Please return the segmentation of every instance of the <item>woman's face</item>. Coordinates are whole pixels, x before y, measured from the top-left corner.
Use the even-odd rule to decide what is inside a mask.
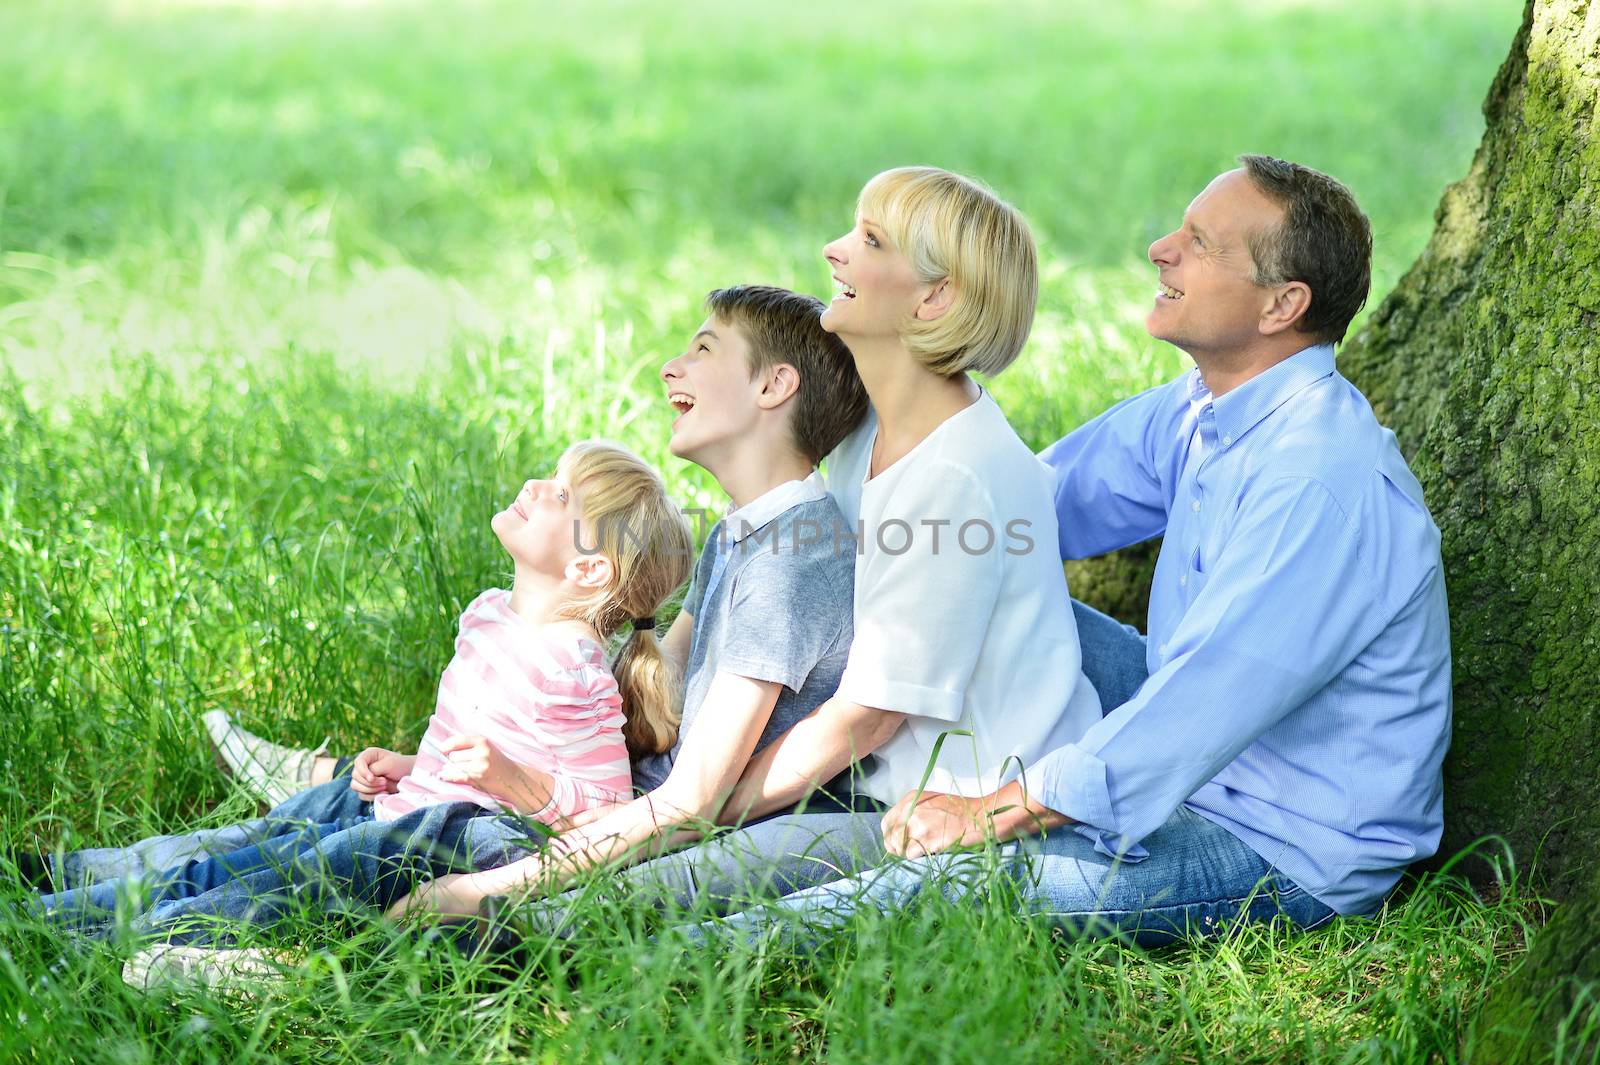
[[[851,338],[892,337],[900,335],[905,323],[915,315],[931,287],[919,281],[905,255],[892,244],[885,230],[868,217],[858,215],[854,228],[822,249],[840,289],[821,317],[822,327],[849,342]]]

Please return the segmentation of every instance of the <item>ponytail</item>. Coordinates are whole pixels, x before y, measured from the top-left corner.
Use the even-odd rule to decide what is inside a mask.
[[[648,755],[666,752],[676,742],[680,718],[676,703],[679,686],[676,672],[663,654],[653,628],[637,625],[624,641],[612,664],[612,670],[619,688],[625,722],[622,730],[631,761],[635,762]]]
[[[631,629],[612,659],[611,670],[618,684],[625,723],[622,730],[631,761],[669,750],[676,741],[680,719],[678,672],[663,655],[654,630],[654,614],[688,577],[694,548],[691,532],[683,512],[668,498],[659,474],[630,451],[602,441],[580,441],[567,449],[559,464],[573,485],[585,525],[596,539],[599,552],[613,563],[615,577],[607,585],[572,599],[564,609],[565,615],[586,622],[607,642],[631,622]]]

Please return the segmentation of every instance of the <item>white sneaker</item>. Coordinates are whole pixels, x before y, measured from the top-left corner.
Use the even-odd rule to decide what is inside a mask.
[[[236,724],[226,711],[214,710],[204,714],[202,719],[215,749],[234,777],[259,799],[274,807],[310,785],[316,758],[325,752],[326,743],[315,749],[292,748],[274,744],[255,735]]]
[[[263,948],[227,949],[190,946],[162,945],[141,950],[125,963],[121,973],[124,983],[137,989],[147,991],[162,987],[203,987],[258,991],[282,982],[284,972],[295,965],[295,960],[288,952],[267,950]]]

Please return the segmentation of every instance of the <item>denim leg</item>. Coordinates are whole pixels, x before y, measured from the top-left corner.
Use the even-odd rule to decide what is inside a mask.
[[[863,909],[885,914],[908,907],[922,894],[933,889],[952,899],[968,900],[1004,873],[1004,886],[1015,889],[1023,907],[1073,935],[1093,937],[1119,935],[1146,946],[1164,945],[1193,934],[1212,935],[1231,922],[1264,922],[1283,915],[1303,929],[1328,921],[1335,913],[1286,877],[1229,832],[1182,807],[1144,842],[1150,857],[1136,863],[1118,861],[1097,852],[1091,842],[1069,829],[1008,844],[996,851],[953,853],[891,863],[854,877],[791,895],[774,904],[676,931],[692,942],[728,935],[748,942],[770,935],[793,946],[812,946],[822,934],[847,924]]]
[[[1128,701],[1148,677],[1146,638],[1136,629],[1074,599],[1072,606],[1081,647],[1084,673],[1100,697],[1104,714]]]
[[[493,816],[470,802],[429,805],[390,822],[370,820],[328,835],[276,867],[259,869],[197,896],[158,904],[134,923],[134,933],[177,943],[202,943],[225,947],[236,940],[242,925],[263,927],[299,913],[318,912],[330,917],[384,910],[423,880],[472,868],[468,853],[474,846],[487,857],[491,844],[512,855],[511,832],[504,828],[492,837],[473,831],[476,819]],[[538,846],[530,830],[529,852]]]
[[[53,882],[60,888],[74,888],[101,881],[168,869],[199,857],[227,854],[289,830],[292,823],[317,824],[351,820],[370,814],[370,805],[349,787],[349,778],[336,778],[328,783],[305,789],[269,812],[267,816],[223,827],[178,834],[152,836],[127,847],[88,848],[49,856]]]
[[[114,921],[119,902],[140,913],[162,903],[196,897],[263,868],[278,868],[321,839],[352,826],[351,820],[315,825],[297,821],[268,821],[267,825],[279,831],[224,855],[199,856],[167,869],[106,880],[62,892],[40,896],[38,905],[44,916],[55,923],[85,931],[103,927]]]
[[[508,909],[504,899],[489,902],[485,908],[496,924],[509,925],[513,937],[565,935],[574,930],[569,916],[593,910],[582,903],[597,893],[663,909],[691,909],[720,914],[765,898],[776,897],[853,874],[884,860],[880,811],[851,813],[799,814],[775,817],[623,870],[601,882]]]

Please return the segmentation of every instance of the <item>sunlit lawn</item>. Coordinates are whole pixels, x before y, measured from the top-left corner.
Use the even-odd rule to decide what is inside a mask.
[[[1464,172],[1482,127],[1478,106],[1521,14],[1516,0],[1450,3],[814,4],[210,4],[13,2],[0,13],[0,526],[0,844],[108,843],[252,810],[213,768],[197,719],[220,705],[287,742],[415,742],[462,603],[505,573],[486,524],[495,499],[580,436],[611,435],[659,461],[686,504],[717,504],[713,483],[667,456],[656,370],[697,321],[708,288],[747,280],[827,290],[819,247],[849,224],[855,190],[882,166],[927,161],[980,176],[1026,211],[1041,240],[1045,283],[1033,343],[993,389],[1025,439],[1040,447],[1118,398],[1178,372],[1183,360],[1142,333],[1153,275],[1142,255],[1210,176],[1244,150],[1288,155],[1344,177],[1374,218],[1380,296],[1422,247],[1441,188]],[[998,904],[865,924],[812,958],[708,952],[683,960],[648,942],[632,914],[595,908],[592,930],[561,953],[494,968],[372,928],[349,937],[311,934],[309,965],[265,1000],[143,998],[120,985],[117,947],[82,950],[24,921],[0,920],[0,1058],[24,1060],[722,1060],[741,1057],[897,1061],[1094,1057],[1150,1061],[1455,1060],[1471,1009],[1516,960],[1534,902],[1517,886],[1485,903],[1446,879],[1397,900],[1376,924],[1349,921],[1301,939],[1262,930],[1154,955],[1114,944],[1062,942]]]

